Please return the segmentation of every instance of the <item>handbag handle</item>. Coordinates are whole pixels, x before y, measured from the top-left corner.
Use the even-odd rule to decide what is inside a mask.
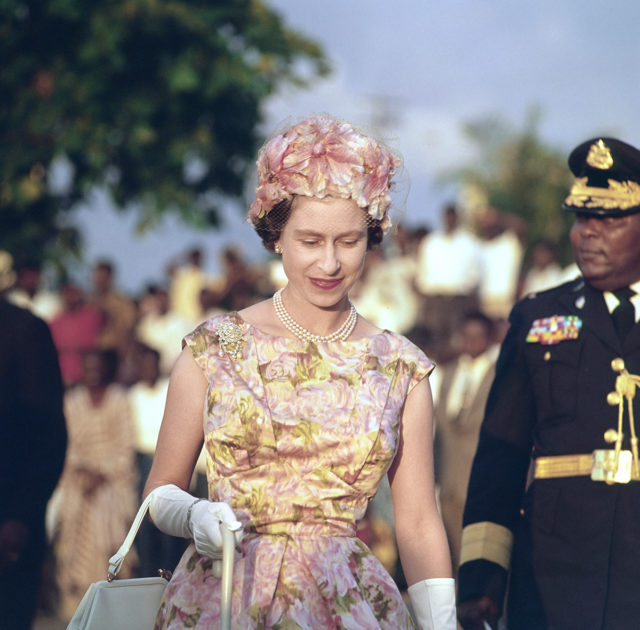
[[[227,524],[220,522],[220,528],[223,544],[221,595],[221,629],[226,630],[230,628],[232,591],[234,562],[235,542],[234,530],[230,529]],[[117,577],[125,558],[131,547],[147,511],[151,498],[150,493],[142,503],[136,515],[129,531],[118,551],[109,559],[108,580],[110,582]]]
[[[220,522],[220,528],[223,544],[221,595],[221,629],[226,630],[230,628],[233,575],[234,563],[235,541],[234,531],[228,527],[226,523]],[[117,577],[125,558],[131,547],[147,511],[151,498],[150,493],[142,503],[136,515],[129,531],[118,551],[109,559],[108,580],[110,582]]]
[[[151,498],[151,494],[149,494],[142,503],[136,515],[129,531],[124,541],[118,550],[109,560],[108,576],[106,580],[111,581],[116,578],[121,568],[125,558],[131,547],[148,509]]]

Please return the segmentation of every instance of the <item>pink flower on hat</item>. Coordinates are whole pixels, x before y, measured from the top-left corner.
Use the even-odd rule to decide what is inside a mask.
[[[278,203],[295,195],[302,195],[321,198],[328,196],[351,198],[373,218],[381,220],[383,230],[390,226],[388,212],[391,202],[389,191],[392,178],[402,161],[381,143],[357,130],[348,123],[325,116],[312,116],[271,139],[260,150],[257,161],[258,173],[258,185],[256,189],[256,201],[250,206],[249,219],[253,221],[265,215]]]

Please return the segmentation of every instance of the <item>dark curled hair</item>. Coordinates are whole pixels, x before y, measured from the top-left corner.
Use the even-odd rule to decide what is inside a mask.
[[[275,244],[280,237],[281,233],[289,218],[293,202],[293,198],[283,200],[274,205],[272,209],[262,217],[253,219],[252,223],[254,228],[261,239],[264,246],[268,251],[274,252]],[[382,242],[384,233],[382,229],[380,220],[373,219],[367,214],[367,249],[371,250],[375,248]]]

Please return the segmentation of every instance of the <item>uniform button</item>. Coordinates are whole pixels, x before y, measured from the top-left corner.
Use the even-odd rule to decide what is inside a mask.
[[[622,372],[625,368],[625,364],[623,359],[619,357],[614,359],[613,359],[611,363],[611,369],[614,371],[618,372]]]
[[[549,361],[551,357],[551,355],[550,351],[546,351],[543,358],[544,358],[544,361]]]

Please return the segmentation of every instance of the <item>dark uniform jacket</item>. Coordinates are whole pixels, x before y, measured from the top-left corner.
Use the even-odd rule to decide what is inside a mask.
[[[17,307],[0,298],[0,497],[0,520],[15,519],[30,525],[43,523],[46,504],[54,489],[63,467],[66,444],[66,430],[63,412],[63,390],[57,353],[47,324],[28,311]]]
[[[30,628],[32,617],[35,611],[41,565],[45,549],[45,509],[63,468],[67,436],[63,411],[63,388],[56,350],[47,324],[30,312],[7,302],[0,295],[0,525],[10,521],[18,521],[28,529],[26,543],[19,561],[0,571],[0,630]]]
[[[582,629],[633,630],[640,628],[640,482],[608,485],[584,476],[536,479],[527,487],[531,457],[592,453],[596,449],[613,448],[603,440],[606,429],[617,428],[618,408],[607,403],[607,395],[615,389],[617,373],[611,369],[612,360],[621,357],[630,373],[640,375],[640,324],[636,324],[623,343],[619,341],[602,293],[579,279],[517,302],[510,316],[511,325],[502,346],[472,470],[464,518],[463,548],[458,587],[459,602],[487,594],[501,605],[508,585],[507,617],[509,629],[562,630]],[[623,449],[629,449],[629,422],[625,412]],[[636,399],[633,409],[640,432],[640,407]]]

